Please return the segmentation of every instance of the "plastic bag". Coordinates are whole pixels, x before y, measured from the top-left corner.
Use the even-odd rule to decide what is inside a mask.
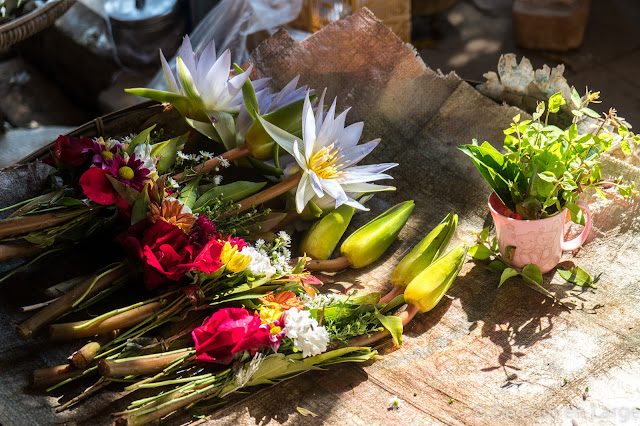
[[[302,7],[302,0],[223,0],[212,9],[200,22],[189,37],[195,52],[199,55],[211,40],[215,40],[216,51],[221,53],[230,48],[233,63],[243,64],[248,58],[251,50],[264,38],[276,31],[280,27],[295,19],[299,14]],[[162,69],[156,75],[148,87],[163,90],[167,90],[167,86]],[[175,72],[175,57],[168,62]]]

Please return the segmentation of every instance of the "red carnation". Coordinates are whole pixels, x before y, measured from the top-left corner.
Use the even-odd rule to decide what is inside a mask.
[[[260,349],[269,347],[269,326],[262,325],[258,314],[250,314],[246,309],[232,308],[226,308],[218,311],[204,321],[203,325],[193,330],[192,334],[196,348],[196,359],[201,363],[230,364],[235,354],[249,349],[253,354]]]
[[[78,166],[82,165],[89,157],[91,155],[90,148],[93,148],[93,143],[91,139],[87,138],[79,138],[61,135],[57,139],[54,146],[54,154],[64,165]]]
[[[215,272],[224,265],[220,260],[221,255],[224,244],[214,238],[211,238],[198,254],[193,263],[192,266],[199,271],[208,274]]]

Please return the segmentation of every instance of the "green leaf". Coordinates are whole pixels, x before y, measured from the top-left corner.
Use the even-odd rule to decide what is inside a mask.
[[[106,176],[107,178],[121,197],[131,206],[139,196],[139,192],[133,188],[129,186],[107,174]]]
[[[606,201],[607,199],[606,195],[604,193],[600,187],[596,186],[595,185],[595,189],[597,193],[600,197],[602,199]]]
[[[242,88],[243,96],[243,100],[246,108],[249,113],[254,120],[257,120],[257,118],[260,114],[259,105],[256,95],[255,90],[250,79],[247,79]],[[238,65],[234,63],[233,65],[237,73],[240,74],[244,73],[245,71],[241,69]]]
[[[488,238],[489,234],[489,227],[485,227],[481,232],[480,237],[481,241],[486,242]]]
[[[478,244],[470,248],[468,253],[474,258],[479,260],[483,260],[489,258],[492,254],[492,253],[487,247],[482,244]]]
[[[518,271],[514,269],[509,267],[509,268],[504,269],[501,275],[500,281],[498,287],[501,287],[507,279],[518,275]]]
[[[562,105],[565,105],[566,103],[563,97],[561,92],[557,92],[550,97],[548,101],[549,107],[549,112],[553,113],[557,113]]]
[[[383,315],[376,309],[375,311],[378,319],[383,326],[391,333],[392,338],[394,342],[398,347],[402,347],[402,339],[403,327],[401,318],[393,315],[387,316]]]
[[[176,158],[177,152],[183,148],[189,134],[187,132],[186,134],[161,142],[151,145],[152,149],[152,155],[156,157],[160,157],[156,166],[158,174],[161,175],[169,171],[175,162]]]
[[[487,265],[486,269],[492,272],[502,272],[508,267],[505,263],[500,260],[497,259],[492,261]]]
[[[543,180],[547,182],[554,182],[556,181],[556,177],[555,174],[549,171],[543,171],[545,172],[538,173],[538,177]]]
[[[514,246],[506,246],[505,249],[505,255],[504,253],[505,258],[509,260],[513,260],[515,255],[516,247]]]
[[[582,101],[581,102],[581,97],[575,88],[572,89],[571,99],[573,104],[576,108],[580,108]]]
[[[632,152],[629,140],[627,139],[623,139],[619,142],[622,150],[625,155],[630,155]]]
[[[254,168],[263,175],[268,176],[282,176],[285,172],[280,168],[271,166],[253,157],[250,156],[246,158],[253,168]],[[274,144],[275,147],[280,145]]]
[[[197,197],[197,187],[199,182],[201,178],[197,176],[197,178],[189,182],[185,187],[181,189],[179,195],[178,200],[188,207],[192,209],[196,201]]]
[[[207,115],[213,118],[211,124],[215,129],[226,149],[229,150],[237,147],[236,130],[235,122],[233,116],[230,114],[225,112],[211,111],[207,111]],[[248,83],[251,80],[247,80]]]
[[[213,124],[210,120],[206,121],[197,120],[189,118],[185,118],[185,120],[189,126],[190,126],[200,133],[213,141],[222,143],[222,139]]]
[[[571,203],[572,204],[568,204],[565,206],[570,212],[571,216],[571,220],[576,224],[584,226],[585,224],[585,219],[582,210],[577,204]]]
[[[522,271],[522,275],[525,280],[526,281],[530,280],[531,282],[539,285],[542,284],[543,280],[542,274],[538,266],[533,264],[525,265]]]
[[[587,287],[598,288],[594,284],[593,279],[588,272],[577,266],[568,270],[558,268],[557,270],[559,275],[564,279],[569,282],[582,287]]]
[[[624,139],[625,137],[628,133],[628,128],[625,126],[621,124],[618,127],[617,131],[620,136]]]
[[[149,191],[148,191],[150,183],[146,183],[140,194],[135,201],[132,208],[131,217],[131,226],[138,222],[146,218],[147,213],[150,202]]]
[[[600,118],[600,114],[589,108],[585,107],[584,107],[580,109],[581,112],[592,118]]]
[[[191,108],[191,101],[184,95],[163,91],[144,88],[132,88],[130,89],[125,89],[125,92],[138,96],[153,100],[162,103],[169,103],[175,107],[182,115],[189,115]]]
[[[266,182],[259,182],[237,181],[232,183],[214,187],[207,191],[194,202],[193,207],[194,210],[198,209],[206,205],[208,201],[216,199],[229,200],[236,202],[241,200],[256,193],[266,185]]]
[[[127,148],[126,151],[130,156],[134,151],[135,147],[141,144],[148,144],[150,139],[150,134],[152,130],[157,126],[155,124],[150,127],[142,131],[132,139]]]

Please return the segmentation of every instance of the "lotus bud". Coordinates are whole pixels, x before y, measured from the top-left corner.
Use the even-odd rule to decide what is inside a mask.
[[[266,132],[260,123],[257,121],[251,125],[246,134],[245,139],[245,144],[254,158],[261,160],[265,160],[272,157],[275,142]]]
[[[420,312],[424,313],[434,308],[444,295],[456,278],[464,263],[468,247],[464,244],[460,244],[437,260],[425,269],[412,280],[405,289],[404,298],[406,303],[416,306]]]
[[[413,210],[415,205],[413,199],[399,204],[391,208],[357,230],[344,241],[341,247],[341,253],[348,261],[351,266],[358,268],[366,266],[377,260],[388,248],[398,235],[406,223]]]
[[[450,241],[457,227],[458,216],[452,211],[419,243],[404,257],[392,272],[391,280],[392,284],[405,287],[419,274],[432,263],[443,253]]]
[[[301,256],[305,254],[314,259],[321,260],[328,260],[347,228],[350,222],[355,210],[354,208],[343,204],[333,211],[314,223],[307,231],[304,235],[300,245],[300,250]]]

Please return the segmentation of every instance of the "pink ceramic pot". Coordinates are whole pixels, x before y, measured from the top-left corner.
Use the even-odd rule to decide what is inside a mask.
[[[568,212],[566,209],[554,216],[537,220],[523,220],[510,218],[502,214],[508,210],[493,192],[489,198],[488,204],[495,224],[499,250],[505,261],[517,268],[521,268],[528,264],[536,264],[544,274],[555,267],[560,261],[562,252],[574,250],[581,246],[585,241],[589,232],[591,219],[590,212],[586,203],[578,200],[577,204],[583,209],[585,216],[585,227],[579,236],[569,241],[564,241],[566,217]],[[509,246],[516,247],[511,260],[507,259],[505,255],[505,249]]]

